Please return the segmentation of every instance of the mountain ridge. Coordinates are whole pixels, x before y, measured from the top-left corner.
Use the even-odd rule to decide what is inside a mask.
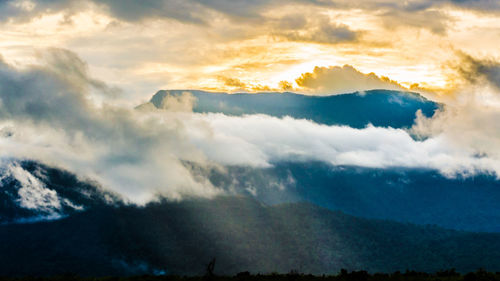
[[[366,270],[370,272],[388,272],[410,270],[433,272],[448,268],[456,268],[459,272],[473,271],[480,267],[494,271],[500,269],[500,234],[487,234],[448,230],[433,226],[419,226],[388,221],[359,218],[306,203],[292,203],[273,206],[264,205],[253,199],[243,196],[223,196],[211,200],[200,199],[171,202],[166,201],[151,203],[144,207],[125,206],[96,208],[56,221],[0,226],[0,238],[5,242],[0,247],[0,275],[47,275],[71,272],[84,275],[133,274],[160,272],[171,274],[199,275],[203,273],[205,262],[217,257],[217,274],[233,274],[243,271],[267,273],[272,272],[287,272],[292,269],[314,274],[335,273],[342,268],[350,270]]]
[[[374,272],[389,272],[409,270],[432,272],[452,268],[462,272],[473,271],[481,267],[491,271],[500,271],[500,233],[478,233],[446,229],[432,225],[421,225],[354,216],[341,211],[334,211],[309,202],[298,201],[269,205],[248,195],[224,195],[212,199],[192,198],[176,202],[163,199],[139,207],[105,199],[105,193],[90,183],[79,183],[73,174],[30,162],[17,162],[25,171],[44,175],[44,185],[58,195],[84,207],[75,211],[62,210],[64,215],[54,220],[8,223],[0,224],[0,276],[55,275],[69,272],[87,276],[154,274],[200,275],[204,273],[206,263],[216,256],[218,274],[233,274],[243,271],[267,273],[274,272],[287,273],[293,268],[305,273],[322,274],[337,273],[341,268]],[[2,205],[0,214],[23,214],[18,206]],[[16,190],[17,185],[8,185],[7,190]],[[96,193],[88,198],[89,190]]]
[[[169,99],[177,99],[188,93],[194,98],[192,110],[198,113],[222,113],[228,115],[239,116],[247,114],[265,114],[278,117],[290,116],[299,119],[308,119],[318,123],[329,125],[346,125],[357,128],[362,128],[370,124],[377,126],[400,128],[412,127],[416,113],[420,110],[424,116],[431,117],[442,105],[429,100],[417,93],[386,90],[373,90],[326,96],[317,96],[298,94],[290,92],[236,93],[232,94],[216,92],[209,92],[197,90],[160,90],[152,96],[149,102],[135,108],[144,109],[148,108],[164,109],[168,107]]]

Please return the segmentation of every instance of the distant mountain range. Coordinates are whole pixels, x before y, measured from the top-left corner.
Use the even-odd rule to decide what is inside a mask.
[[[426,99],[418,94],[414,93],[385,90],[372,90],[364,92],[326,96],[310,96],[286,92],[282,93],[271,92],[254,94],[242,93],[231,94],[223,93],[214,93],[196,90],[161,90],[156,93],[148,103],[140,106],[145,108],[148,104],[158,108],[163,108],[167,97],[176,97],[188,92],[196,98],[193,111],[202,113],[209,112],[219,112],[228,115],[265,114],[278,117],[289,116],[300,119],[308,119],[321,124],[332,125],[345,125],[357,128],[362,128],[369,124],[376,126],[399,128],[413,126],[416,112],[420,110],[424,115],[430,117],[441,105]]]

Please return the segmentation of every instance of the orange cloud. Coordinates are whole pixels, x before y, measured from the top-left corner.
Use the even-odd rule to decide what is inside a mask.
[[[405,88],[395,81],[383,76],[378,76],[373,73],[365,74],[359,71],[350,65],[345,65],[341,67],[337,66],[323,67],[315,67],[313,71],[304,73],[295,80],[298,86],[307,91],[320,94],[329,94],[342,93],[375,89],[385,89],[400,90]]]

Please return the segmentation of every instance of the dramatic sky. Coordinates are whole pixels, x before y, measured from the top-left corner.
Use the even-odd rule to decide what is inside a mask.
[[[137,1],[91,0],[87,1],[63,0],[1,0],[0,5],[0,52],[7,63],[20,67],[38,63],[37,53],[46,48],[55,47],[71,50],[87,63],[90,73],[111,85],[117,86],[130,98],[143,101],[159,88],[191,88],[230,91],[246,90],[255,91],[296,88],[303,92],[324,93],[343,92],[359,88],[402,87],[448,93],[464,80],[464,74],[456,67],[463,62],[491,61],[499,57],[500,31],[500,4],[493,0],[412,0],[406,1],[384,0],[296,0],[292,1],[272,0],[235,1],[231,0],[159,0]]]
[[[400,166],[434,168],[447,175],[500,171],[500,48],[500,2],[493,0],[244,0],[64,0],[0,0],[0,154],[2,158],[28,158],[63,167],[122,192],[136,202],[148,201],[157,194],[179,198],[186,194],[213,195],[221,191],[183,165],[186,160],[203,165],[227,165],[232,164],[267,167],[275,160],[289,160],[296,156],[333,163],[377,167]],[[192,114],[189,94],[175,101],[175,109],[167,112],[138,112],[133,107],[148,100],[158,89],[199,89],[230,92],[291,91],[312,95],[323,95],[375,89],[398,89],[418,92],[447,106],[433,118],[418,117],[413,128],[401,129],[369,127],[362,129],[324,125],[304,120],[263,116],[232,117],[219,114]]]

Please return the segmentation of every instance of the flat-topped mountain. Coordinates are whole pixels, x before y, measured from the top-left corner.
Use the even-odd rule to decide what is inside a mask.
[[[165,107],[165,101],[170,97],[177,97],[186,93],[191,94],[195,99],[193,111],[202,113],[207,112],[219,112],[227,115],[264,114],[279,117],[288,116],[301,119],[308,119],[318,123],[330,125],[346,125],[357,128],[362,128],[369,124],[377,126],[400,128],[405,127],[411,127],[415,118],[415,114],[419,110],[426,116],[432,116],[439,107],[437,103],[428,100],[416,93],[382,90],[375,90],[345,94],[326,96],[310,96],[286,92],[282,93],[273,92],[252,94],[248,93],[239,93],[233,94],[208,92],[197,90],[161,90],[156,93],[148,103],[139,107],[145,107],[149,104],[160,109]]]

